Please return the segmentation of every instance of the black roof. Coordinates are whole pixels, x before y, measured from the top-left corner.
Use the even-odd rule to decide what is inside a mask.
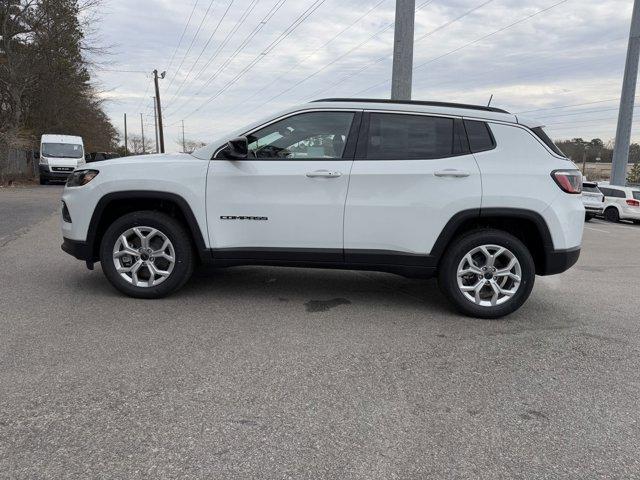
[[[499,108],[487,106],[467,104],[431,101],[398,100],[365,98],[326,98],[315,100],[311,103],[320,102],[356,102],[375,103],[398,104],[420,105],[440,107],[459,108],[492,112],[501,113],[510,113],[507,111]]]

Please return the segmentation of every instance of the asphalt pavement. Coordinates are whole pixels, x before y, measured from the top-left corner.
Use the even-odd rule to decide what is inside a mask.
[[[97,265],[94,272],[60,250],[58,186],[0,192],[1,237],[0,264],[0,477],[16,479],[46,478],[378,479],[517,478],[525,479],[640,478],[640,226],[593,221],[586,225],[582,256],[575,267],[562,275],[539,278],[526,305],[507,319],[487,321],[462,317],[450,309],[433,280],[414,280],[383,273],[242,266],[214,272],[198,272],[180,293],[163,300],[135,300],[120,295],[107,282]]]

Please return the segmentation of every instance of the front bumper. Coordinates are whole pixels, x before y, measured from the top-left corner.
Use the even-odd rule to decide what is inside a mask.
[[[91,247],[85,242],[69,239],[63,237],[63,242],[61,246],[62,250],[80,260],[93,261],[93,253]]]
[[[70,171],[52,171],[50,167],[45,165],[39,165],[39,173],[40,177],[52,180],[66,181],[69,176],[73,173],[73,169]]]

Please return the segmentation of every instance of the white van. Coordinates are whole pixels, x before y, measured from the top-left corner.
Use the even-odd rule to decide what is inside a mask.
[[[39,165],[39,172],[40,184],[44,185],[53,180],[65,181],[67,178],[77,167],[85,164],[84,148],[82,138],[78,136],[49,134],[43,134],[41,138]]]

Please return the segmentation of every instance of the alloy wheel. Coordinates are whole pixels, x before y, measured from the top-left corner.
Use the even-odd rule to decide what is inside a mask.
[[[173,244],[165,234],[154,227],[142,226],[137,226],[127,230],[120,235],[116,241],[113,250],[113,260],[116,270],[124,280],[137,287],[151,287],[161,284],[171,275],[175,265],[175,250]]]
[[[522,271],[520,263],[515,255],[504,246],[488,244],[476,247],[464,255],[458,266],[457,273],[457,286],[466,299],[480,306],[489,307],[503,304],[515,295],[521,285]]]

